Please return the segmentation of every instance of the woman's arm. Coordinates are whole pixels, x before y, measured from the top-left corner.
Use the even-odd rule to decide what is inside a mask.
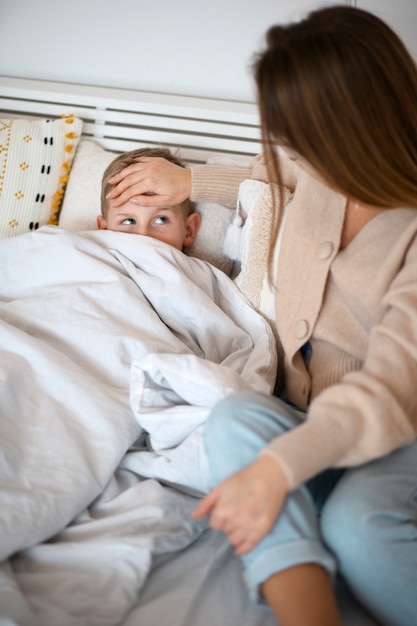
[[[162,158],[150,157],[142,157],[134,164],[126,168],[112,178],[110,182],[114,187],[108,197],[112,202],[114,206],[120,206],[130,201],[145,206],[163,206],[179,204],[189,197],[194,201],[208,201],[220,204],[235,209],[240,183],[244,180],[252,176],[252,167],[238,167],[222,165],[197,165],[190,169],[181,167]]]

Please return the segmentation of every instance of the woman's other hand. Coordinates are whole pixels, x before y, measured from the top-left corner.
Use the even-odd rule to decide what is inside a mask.
[[[159,157],[140,157],[135,164],[129,166],[111,178],[109,182],[114,186],[108,197],[116,208],[130,201],[143,206],[176,206],[191,196],[191,171]]]
[[[224,532],[235,549],[236,554],[241,555],[251,551],[264,537],[271,529],[284,504],[288,491],[288,485],[284,474],[275,460],[267,455],[262,455],[255,462],[221,482],[206,496],[202,500],[192,515],[196,519],[210,514],[210,527]]]

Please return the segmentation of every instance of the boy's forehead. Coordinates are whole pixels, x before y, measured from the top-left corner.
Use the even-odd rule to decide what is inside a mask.
[[[167,206],[164,207],[148,206],[141,205],[136,202],[132,202],[132,200],[130,200],[122,205],[118,207],[114,207],[110,200],[109,208],[113,213],[118,215],[123,214],[141,214],[151,216],[157,213],[163,214],[164,213],[182,213],[181,205]]]

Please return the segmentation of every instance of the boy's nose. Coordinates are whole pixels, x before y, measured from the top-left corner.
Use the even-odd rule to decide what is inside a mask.
[[[137,225],[136,229],[135,230],[136,234],[139,234],[145,236],[149,236],[149,229],[147,225]]]

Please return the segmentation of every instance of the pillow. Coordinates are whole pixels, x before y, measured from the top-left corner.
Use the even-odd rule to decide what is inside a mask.
[[[93,230],[97,229],[96,218],[101,212],[100,203],[102,174],[107,166],[118,154],[105,149],[92,139],[81,139],[74,160],[64,198],[59,220],[59,226],[72,231],[87,230]],[[233,219],[234,212],[222,206],[209,203],[196,203],[196,209],[202,216],[202,224],[193,246],[187,249],[187,254],[208,261],[229,275],[231,274],[235,262],[223,252],[223,241],[227,228]]]
[[[96,218],[101,212],[101,182],[104,171],[111,161],[116,157],[117,153],[105,150],[95,140],[81,139],[73,163],[63,202],[59,220],[59,226],[70,231],[97,230]]]
[[[57,223],[60,208],[72,161],[82,131],[82,120],[71,115],[57,120],[41,119],[36,120],[24,119],[0,119],[0,237],[12,237],[35,229],[48,223]]]
[[[275,336],[279,364],[275,389],[274,393],[278,395],[284,388],[284,374],[282,366],[284,359],[284,354],[275,322],[275,289],[271,286],[268,276],[268,264],[269,248],[273,223],[273,210],[279,211],[281,223],[277,241],[275,245],[272,264],[273,268],[272,282],[275,281],[279,257],[280,238],[285,220],[285,208],[292,199],[292,193],[287,189],[283,189],[282,206],[274,206],[271,185],[254,179],[249,179],[242,182],[239,188],[239,194],[238,205],[235,218],[228,228],[225,239],[225,253],[240,260],[240,270],[234,281],[255,309],[269,322]]]
[[[273,210],[282,212],[293,195],[285,188],[283,192],[283,206],[276,206],[274,210],[271,186],[266,183],[253,179],[249,179],[242,182],[239,188],[238,205],[234,219],[228,228],[224,242],[224,250],[225,254],[240,261],[240,270],[234,280],[237,285],[258,312],[268,319],[275,331],[275,313],[274,290],[271,286],[268,277],[268,258],[271,235],[273,227]],[[275,246],[273,267],[276,271],[278,260],[280,238]]]

